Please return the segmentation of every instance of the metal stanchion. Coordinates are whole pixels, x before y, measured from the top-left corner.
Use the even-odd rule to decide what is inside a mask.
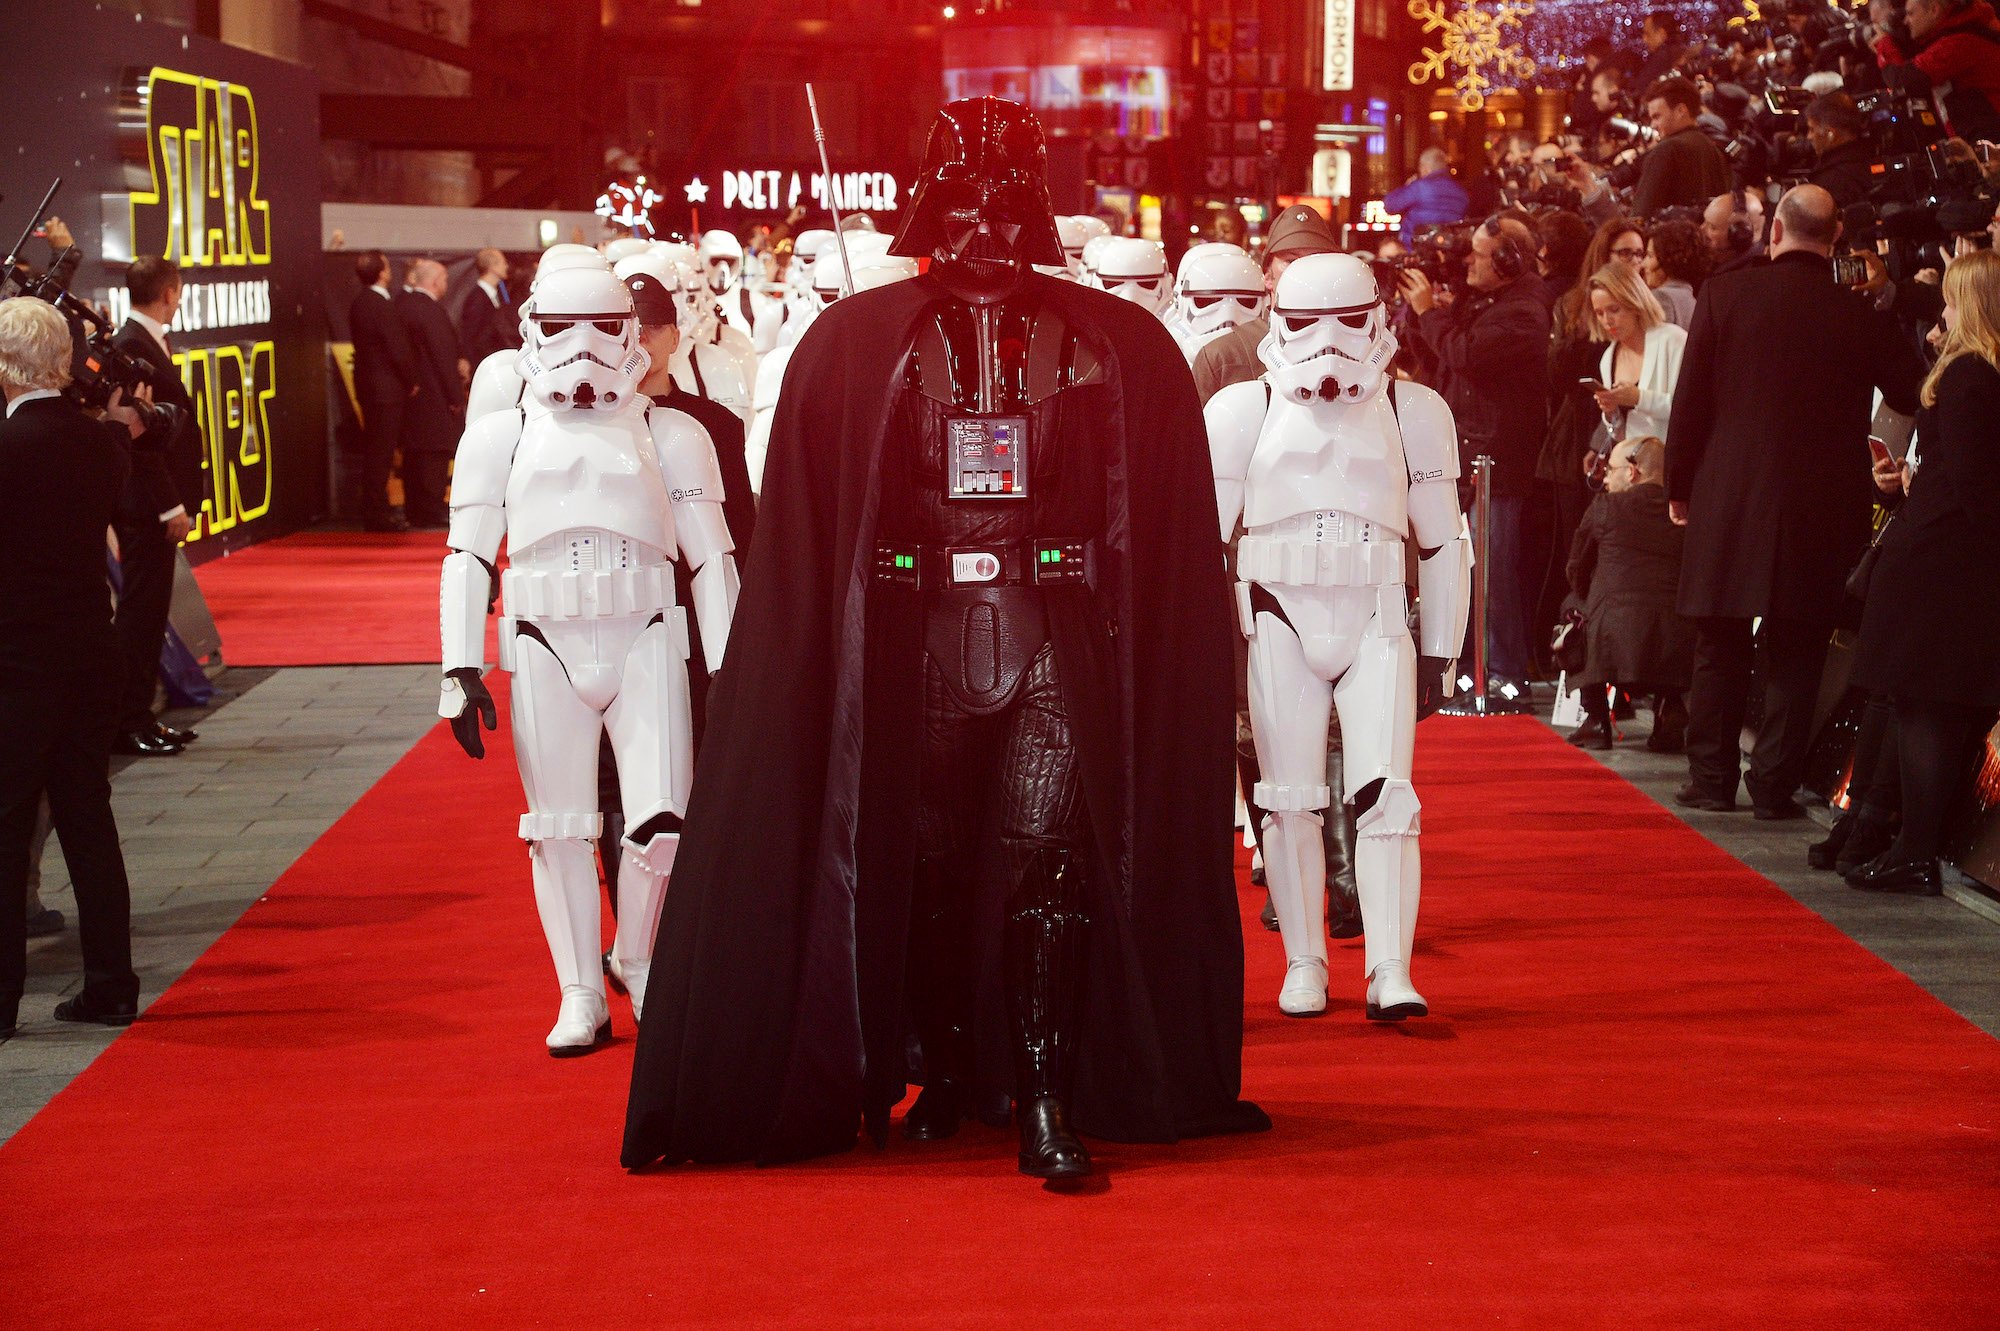
[[[1472,615],[1472,655],[1469,688],[1463,688],[1438,710],[1444,715],[1478,717],[1519,714],[1530,709],[1527,696],[1497,696],[1490,690],[1489,667],[1490,641],[1489,605],[1491,558],[1492,480],[1493,458],[1482,454],[1474,459],[1474,497],[1472,521],[1475,548]]]

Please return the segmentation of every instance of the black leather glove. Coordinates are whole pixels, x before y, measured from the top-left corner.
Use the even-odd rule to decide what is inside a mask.
[[[1449,659],[1420,655],[1417,664],[1417,720],[1420,721],[1436,713],[1445,701],[1444,681],[1447,671],[1456,671],[1456,662]]]
[[[497,710],[496,705],[478,670],[473,668],[459,668],[447,672],[446,678],[458,681],[465,697],[465,705],[459,715],[449,720],[455,738],[466,753],[474,759],[482,759],[486,753],[480,727],[490,731],[497,729]]]

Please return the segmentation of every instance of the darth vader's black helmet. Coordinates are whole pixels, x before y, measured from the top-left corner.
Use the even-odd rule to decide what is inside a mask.
[[[889,250],[892,254],[918,258],[950,256],[967,261],[1060,267],[1067,263],[1054,222],[1046,178],[1047,160],[1044,133],[1038,118],[1020,104],[991,96],[954,101],[943,107],[929,137],[920,181],[901,229]]]

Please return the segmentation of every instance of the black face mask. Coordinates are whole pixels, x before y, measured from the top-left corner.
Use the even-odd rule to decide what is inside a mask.
[[[922,178],[890,253],[931,260],[954,285],[968,283],[983,287],[1016,281],[1029,264],[1063,267],[1065,259],[1055,227],[1046,184],[1046,153],[1041,124],[1025,107],[996,98],[975,98],[952,103],[943,108],[929,138]]]

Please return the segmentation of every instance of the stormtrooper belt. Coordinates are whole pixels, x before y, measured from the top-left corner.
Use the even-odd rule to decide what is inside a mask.
[[[1094,556],[1093,540],[1034,539],[1025,541],[953,546],[884,543],[877,546],[873,573],[877,580],[922,589],[962,586],[1015,585],[1052,585],[1089,582]]]
[[[1403,540],[1319,542],[1292,537],[1245,535],[1238,545],[1237,578],[1244,582],[1285,584],[1301,586],[1377,586],[1400,583],[1406,578]]]
[[[518,619],[591,619],[655,613],[675,606],[673,574],[670,564],[608,570],[551,572],[511,568],[501,574],[501,597],[505,614]]]

